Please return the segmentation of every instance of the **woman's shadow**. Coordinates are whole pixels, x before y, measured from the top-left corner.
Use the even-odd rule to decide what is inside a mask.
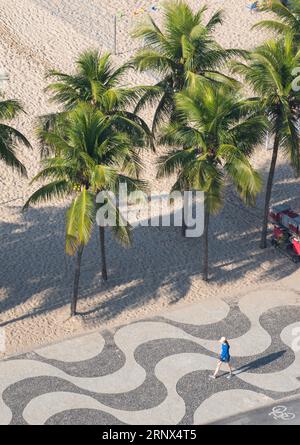
[[[282,350],[282,351],[275,352],[268,355],[255,360],[234,370],[234,375],[238,375],[242,373],[254,370],[268,365],[284,356],[284,355],[287,351],[286,350]]]

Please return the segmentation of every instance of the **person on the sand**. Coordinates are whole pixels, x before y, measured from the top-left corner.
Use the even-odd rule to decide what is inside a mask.
[[[232,368],[230,362],[231,358],[230,353],[230,346],[225,336],[220,339],[221,347],[221,352],[215,373],[211,376],[210,377],[214,379],[216,379],[219,372],[223,363],[227,363],[230,372],[227,378],[231,378],[232,376]]]
[[[246,6],[250,9],[251,13],[258,12],[259,8],[259,1],[255,1],[251,4],[250,4]]]

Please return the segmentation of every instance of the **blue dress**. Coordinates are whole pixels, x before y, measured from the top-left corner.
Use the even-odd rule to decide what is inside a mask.
[[[230,348],[229,344],[225,343],[222,344],[222,349],[220,357],[220,359],[222,362],[229,363],[230,361],[230,351],[229,353]]]

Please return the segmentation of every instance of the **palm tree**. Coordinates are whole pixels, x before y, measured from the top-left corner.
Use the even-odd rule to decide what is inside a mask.
[[[132,36],[143,40],[143,48],[137,53],[132,62],[141,72],[151,71],[159,79],[153,88],[148,89],[138,103],[136,109],[138,113],[144,106],[149,104],[156,107],[153,119],[152,130],[154,134],[160,123],[165,120],[176,118],[173,114],[175,110],[175,94],[185,88],[190,73],[196,73],[210,80],[234,83],[232,79],[217,71],[229,59],[234,56],[244,54],[242,50],[224,49],[215,41],[213,34],[215,27],[223,23],[223,15],[221,11],[215,12],[207,23],[204,23],[203,15],[207,8],[203,7],[194,13],[190,6],[182,0],[166,2],[163,7],[164,17],[164,26],[162,30],[150,15],[148,21],[138,26]]]
[[[204,213],[204,239],[203,280],[208,281],[209,237],[209,227],[210,215],[218,212],[223,203],[223,191],[228,177],[246,204],[254,204],[256,195],[261,190],[261,180],[259,175],[251,166],[248,157],[254,146],[262,139],[266,126],[264,118],[253,114],[251,102],[241,99],[232,88],[203,81],[200,76],[196,76],[187,90],[177,94],[175,98],[178,115],[177,121],[163,127],[160,140],[162,144],[174,147],[165,155],[159,159],[158,177],[167,176],[177,173],[177,180],[173,186],[173,190],[184,191],[187,184],[193,190],[203,191],[205,204]]]
[[[279,0],[273,0],[270,2],[266,2],[265,6],[264,6],[259,9],[267,12],[271,12],[276,15],[278,20],[271,19],[267,20],[263,20],[254,25],[254,28],[258,28],[270,30],[275,32],[280,35],[284,35],[291,32],[294,36],[295,43],[298,44],[300,40],[300,0],[288,0],[284,5],[284,2]]]
[[[53,81],[45,90],[52,95],[51,101],[63,106],[63,111],[60,113],[55,113],[41,117],[44,129],[52,128],[55,122],[59,124],[61,118],[63,126],[65,114],[76,107],[79,103],[88,103],[92,105],[97,109],[109,115],[114,115],[120,118],[115,120],[115,126],[124,131],[128,131],[136,133],[138,137],[138,143],[142,142],[139,137],[142,129],[146,136],[146,142],[153,146],[153,139],[148,127],[144,121],[136,114],[129,110],[150,87],[145,86],[131,87],[126,87],[122,85],[125,75],[132,66],[127,63],[115,69],[112,63],[110,53],[102,54],[95,50],[86,50],[76,61],[76,68],[75,73],[71,74],[64,73],[53,70],[49,72],[47,77]]]
[[[112,66],[110,53],[101,55],[98,51],[88,50],[82,54],[76,62],[76,72],[70,75],[52,70],[47,76],[55,81],[49,85],[46,90],[52,94],[52,101],[62,106],[64,111],[41,117],[43,130],[57,130],[60,126],[64,127],[66,115],[81,103],[89,104],[109,117],[113,116],[113,131],[129,134],[132,145],[138,149],[146,145],[154,149],[152,134],[143,119],[128,109],[147,91],[148,87],[127,87],[121,86],[124,76],[130,68],[130,64],[125,64],[116,69]],[[108,277],[106,264],[105,243],[105,231],[104,227],[99,226],[100,249],[102,260],[102,278],[106,281]],[[42,131],[40,137],[42,152],[47,155],[51,152],[47,143],[43,137],[45,133]],[[141,165],[139,161],[131,164],[131,173],[138,177]]]
[[[300,114],[300,92],[293,87],[293,73],[299,67],[300,61],[300,52],[295,49],[292,35],[288,33],[284,38],[277,41],[271,40],[265,43],[252,52],[247,63],[236,63],[234,67],[234,71],[244,76],[245,80],[252,88],[257,96],[256,100],[260,114],[263,111],[269,120],[269,131],[274,137],[274,141],[272,159],[267,183],[264,213],[261,242],[261,248],[267,248],[267,242],[268,218],[278,154],[280,148],[290,159],[291,164],[298,176],[300,172],[299,122]]]
[[[139,169],[139,158],[128,134],[116,131],[114,126],[116,117],[112,116],[108,117],[101,111],[88,104],[80,104],[66,115],[64,127],[60,126],[54,130],[42,131],[41,137],[49,146],[53,154],[43,160],[43,168],[33,180],[33,182],[41,179],[47,181],[46,185],[42,186],[29,198],[24,207],[25,210],[31,205],[56,198],[73,197],[72,203],[67,212],[66,223],[66,252],[70,255],[77,255],[71,311],[71,316],[76,314],[80,274],[81,261],[84,248],[90,239],[98,207],[96,200],[97,194],[101,191],[114,192],[117,196],[119,184],[125,183],[130,191],[144,188],[144,183],[131,174]],[[120,214],[116,205],[108,196],[106,202],[102,204],[108,206],[110,212],[115,214],[116,223],[112,230],[118,240],[124,245],[130,245],[129,226]],[[102,264],[106,264],[105,257]]]
[[[16,155],[17,144],[20,143],[25,145],[27,147],[31,147],[29,142],[24,135],[14,128],[10,126],[5,123],[0,123],[0,160],[2,160],[8,165],[14,168],[18,171],[23,175],[26,175],[26,169],[24,165],[20,162]],[[0,102],[0,121],[7,121],[12,119],[16,117],[19,113],[24,111],[23,108],[19,102],[15,100],[5,100]]]

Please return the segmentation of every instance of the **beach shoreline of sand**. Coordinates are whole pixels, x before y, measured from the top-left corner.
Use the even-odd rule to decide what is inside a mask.
[[[0,236],[1,240],[0,301],[0,327],[5,328],[7,355],[99,328],[120,325],[137,318],[144,318],[160,312],[167,308],[218,296],[232,302],[238,301],[239,290],[260,285],[275,285],[287,276],[297,273],[297,267],[272,249],[261,251],[258,246],[263,202],[263,193],[259,197],[256,208],[246,209],[230,189],[223,210],[212,222],[211,260],[211,281],[208,285],[201,280],[201,243],[182,239],[180,229],[168,228],[135,229],[133,248],[124,250],[109,237],[108,243],[109,281],[105,286],[101,281],[98,242],[95,234],[84,255],[79,307],[80,316],[69,321],[69,308],[72,278],[72,260],[64,256],[64,219],[65,203],[55,203],[35,207],[25,214],[21,213],[22,204],[34,189],[27,179],[22,178],[0,163]],[[91,0],[88,4],[79,0],[0,0],[1,70],[8,74],[10,80],[5,86],[5,96],[21,100],[27,113],[16,120],[15,125],[32,141],[33,150],[24,151],[20,157],[28,169],[29,179],[37,173],[40,163],[38,146],[34,131],[37,117],[55,109],[44,92],[47,82],[44,75],[51,67],[71,72],[75,58],[85,49],[98,48],[104,51],[113,48],[113,16],[122,11],[125,15],[118,20],[117,39],[119,55],[114,57],[116,65],[124,62],[132,53],[127,48],[136,48],[136,42],[131,39],[130,31],[152,4],[159,6],[160,2],[153,0],[112,0],[105,5],[97,0]],[[250,49],[264,40],[265,33],[250,29],[262,15],[250,13],[247,0],[210,0],[207,16],[221,7],[225,12],[224,25],[216,30],[217,40],[224,46]],[[282,156],[279,160],[274,191],[274,203],[287,203],[300,211],[300,197],[296,194],[299,184]],[[170,180],[156,181],[155,160],[157,154],[147,153],[144,157],[144,178],[150,182],[152,192],[160,193],[170,188]],[[254,164],[266,178],[272,151],[259,146],[253,158]],[[131,72],[128,84],[145,84],[153,82],[152,76]],[[191,6],[199,6],[199,1],[190,0]],[[143,117],[151,121],[151,110]],[[160,22],[161,10],[154,13]]]

